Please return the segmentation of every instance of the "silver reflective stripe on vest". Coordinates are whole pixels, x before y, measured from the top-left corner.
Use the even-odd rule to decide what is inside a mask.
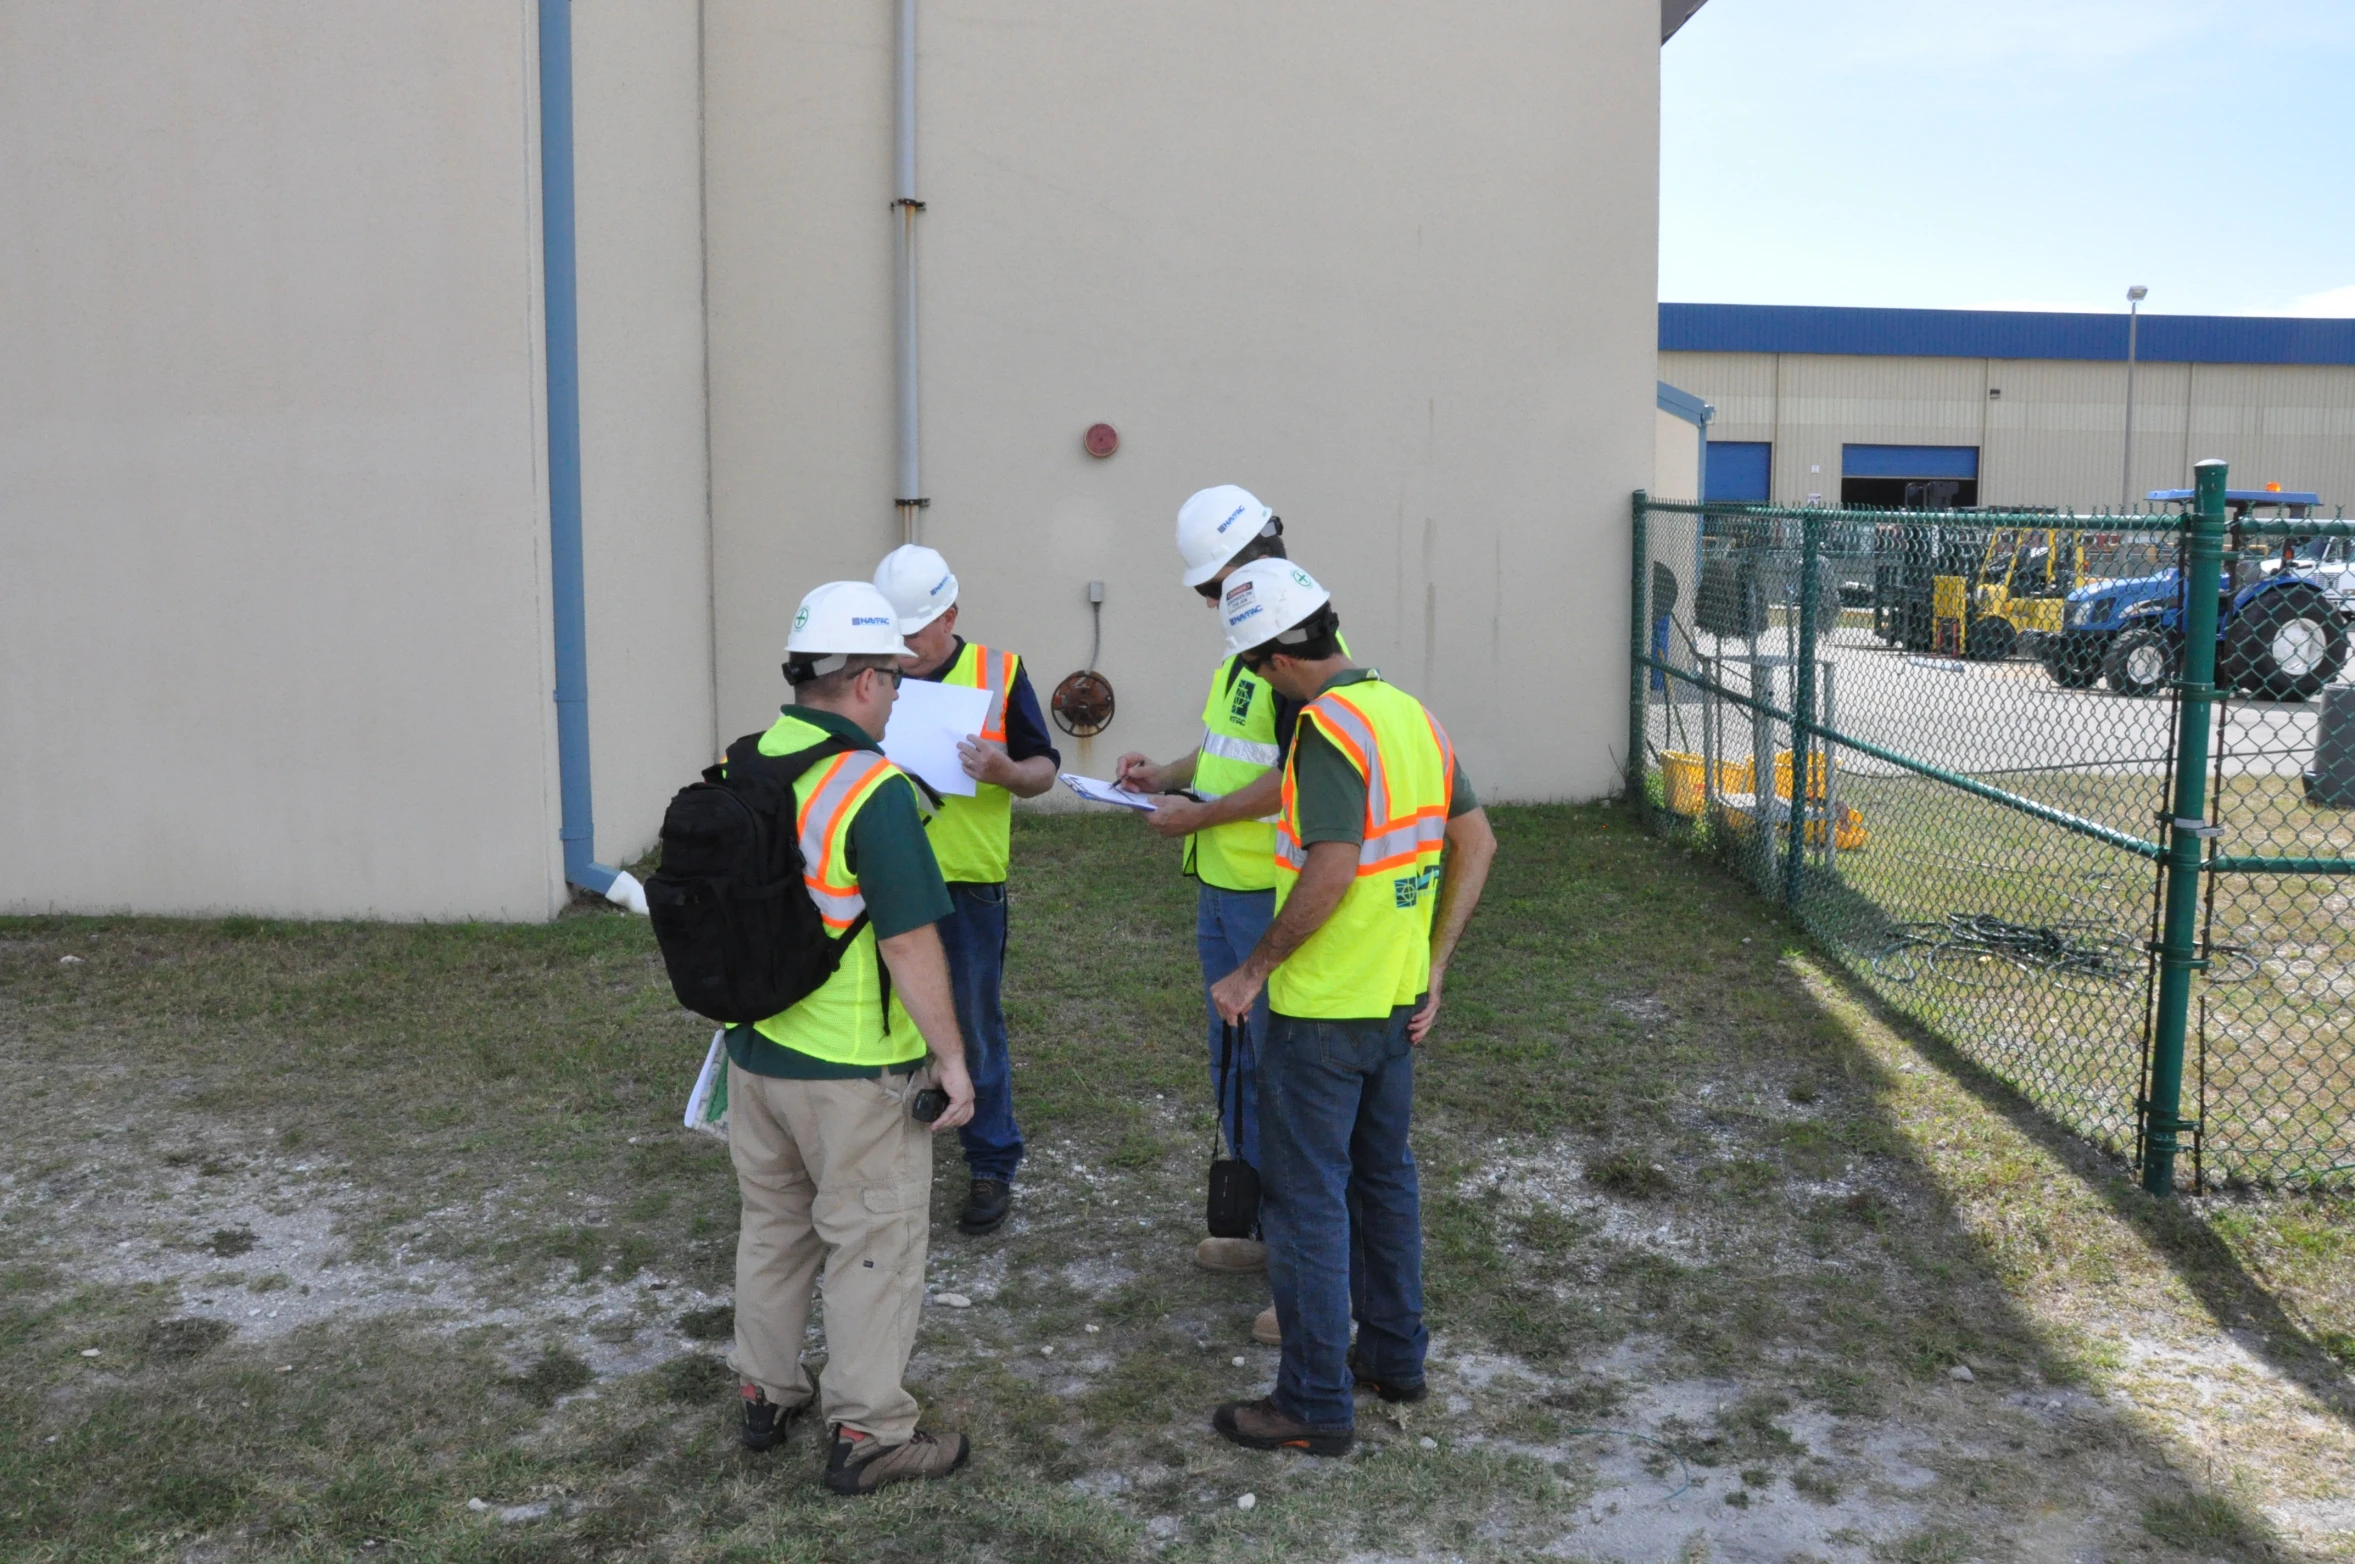
[[[1280,830],[1277,834],[1276,855],[1295,872],[1304,870],[1307,860],[1306,852]]]
[[[1372,728],[1353,711],[1335,700],[1321,698],[1312,704],[1312,709],[1355,744],[1366,762],[1367,818],[1370,822],[1387,822],[1390,817],[1386,781],[1379,751]]]
[[[1362,867],[1419,852],[1426,848],[1444,846],[1445,819],[1426,816],[1367,840],[1360,847],[1359,862]]]
[[[1195,797],[1203,803],[1210,803],[1228,795],[1206,792],[1197,787],[1192,790]],[[1261,817],[1254,817],[1249,823],[1276,824],[1280,822],[1280,812]]]
[[[1256,742],[1238,736],[1206,732],[1200,746],[1204,753],[1239,762],[1273,768],[1282,757],[1277,744]]]
[[[829,888],[823,876],[832,866],[828,857],[828,827],[843,804],[886,762],[880,757],[868,757],[869,763],[862,766],[859,755],[844,755],[831,776],[810,798],[802,811],[799,844],[805,864],[805,883],[823,918],[838,927],[854,921],[865,909],[864,896],[855,890],[845,893]]]

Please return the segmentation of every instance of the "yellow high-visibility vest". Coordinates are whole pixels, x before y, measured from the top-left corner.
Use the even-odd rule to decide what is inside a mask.
[[[845,949],[839,967],[824,985],[780,1014],[755,1023],[755,1031],[772,1042],[822,1060],[854,1066],[889,1066],[921,1058],[927,1050],[924,1040],[894,992],[886,1027],[876,935],[870,922]],[[852,822],[874,791],[903,772],[879,753],[861,750],[838,754],[808,768],[795,782],[799,843],[805,864],[805,882],[830,933],[838,938],[866,909],[857,874],[849,867],[847,850]],[[829,739],[826,729],[783,714],[758,742],[760,754],[789,755]]]
[[[1326,692],[1304,708],[1300,718],[1332,741],[1366,782],[1366,811],[1355,879],[1329,919],[1270,976],[1270,1007],[1281,1014],[1310,1019],[1375,1019],[1416,1000],[1427,990],[1430,970],[1430,933],[1437,902],[1455,762],[1451,744],[1436,720],[1414,697],[1372,677]],[[1296,769],[1301,734],[1297,731],[1285,771],[1274,858],[1276,901],[1279,914],[1307,860],[1298,836]]]
[[[945,881],[995,884],[1006,880],[1009,874],[1011,793],[1001,786],[979,781],[975,796],[947,795],[926,828]],[[987,690],[991,699],[980,737],[1003,745],[1007,739],[1006,710],[1019,659],[1014,653],[996,652],[968,641],[940,683]]]
[[[1214,673],[1203,714],[1203,735],[1197,754],[1191,790],[1206,800],[1240,791],[1278,764],[1275,690],[1242,667],[1237,657],[1228,657]],[[1183,869],[1212,887],[1234,891],[1258,891],[1273,888],[1275,828],[1272,817],[1223,823],[1192,834],[1186,840]]]

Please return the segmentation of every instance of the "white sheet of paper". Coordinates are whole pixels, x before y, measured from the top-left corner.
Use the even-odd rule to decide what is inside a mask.
[[[1130,809],[1150,812],[1157,808],[1144,795],[1123,791],[1109,783],[1069,773],[1062,773],[1059,780],[1076,795],[1088,801],[1115,805]]]
[[[942,795],[975,796],[977,781],[964,772],[957,744],[979,733],[987,718],[990,700],[987,690],[914,679],[903,680],[881,744],[885,754],[896,764],[922,778]]]
[[[707,1054],[690,1095],[683,1118],[684,1128],[726,1138],[726,1075],[725,1028],[715,1032]]]

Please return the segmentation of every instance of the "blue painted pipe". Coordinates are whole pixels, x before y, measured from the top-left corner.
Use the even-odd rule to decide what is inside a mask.
[[[539,0],[542,195],[551,561],[562,842],[566,881],[601,895],[613,889],[619,871],[594,861],[594,826],[589,743],[584,573],[583,569],[570,0]]]

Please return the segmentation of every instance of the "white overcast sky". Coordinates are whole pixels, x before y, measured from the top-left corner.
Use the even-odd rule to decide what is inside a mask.
[[[2355,0],[1711,0],[1663,49],[1660,298],[1680,302],[2121,310],[2129,283],[2149,285],[2148,311],[2355,316]]]

